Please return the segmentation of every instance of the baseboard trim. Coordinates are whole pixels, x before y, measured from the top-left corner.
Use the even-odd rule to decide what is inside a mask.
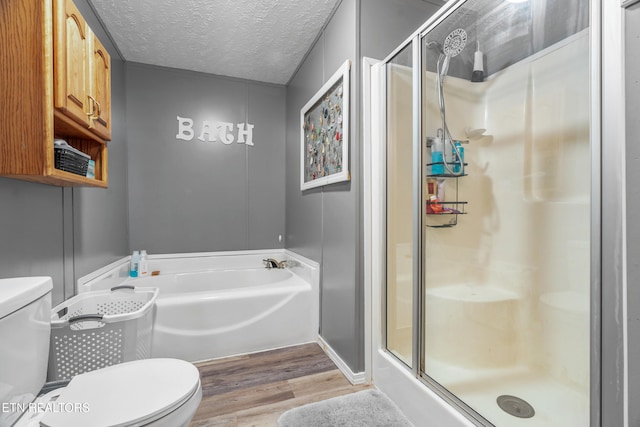
[[[321,336],[318,336],[317,343],[334,363],[352,385],[366,384],[366,377],[365,372],[354,373],[346,363],[342,359]]]

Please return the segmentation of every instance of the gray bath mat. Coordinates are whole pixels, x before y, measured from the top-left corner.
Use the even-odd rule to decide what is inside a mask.
[[[279,427],[336,427],[340,426],[357,427],[412,427],[412,425],[391,400],[378,390],[366,390],[355,393],[305,405],[288,411],[281,415],[277,423]]]

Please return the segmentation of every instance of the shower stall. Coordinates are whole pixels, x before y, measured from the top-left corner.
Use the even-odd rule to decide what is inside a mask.
[[[380,344],[399,369],[394,371],[373,357],[374,380],[386,381],[385,376],[406,376],[408,382],[398,394],[432,396],[421,401],[423,412],[464,425],[575,427],[589,426],[593,417],[597,364],[592,360],[597,342],[593,332],[599,277],[598,253],[599,193],[599,136],[594,133],[597,111],[594,95],[599,89],[594,74],[592,15],[590,0],[471,0],[450,2],[376,69],[381,102],[373,116],[380,117],[379,144],[372,150],[374,206],[373,228],[381,231],[374,250],[380,260],[377,295],[380,311]]]

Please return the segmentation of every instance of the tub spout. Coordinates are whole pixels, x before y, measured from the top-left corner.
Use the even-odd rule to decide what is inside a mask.
[[[286,260],[280,261],[280,262],[272,258],[267,258],[269,259],[263,259],[264,264],[265,262],[265,267],[268,269],[276,268],[277,269],[283,269],[287,267],[287,262]]]

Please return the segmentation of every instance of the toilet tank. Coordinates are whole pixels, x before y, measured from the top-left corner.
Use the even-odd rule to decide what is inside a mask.
[[[24,278],[0,279],[0,426],[11,425],[20,415],[25,406],[36,397],[46,380],[50,334],[51,302],[52,281],[50,277],[28,277]]]

